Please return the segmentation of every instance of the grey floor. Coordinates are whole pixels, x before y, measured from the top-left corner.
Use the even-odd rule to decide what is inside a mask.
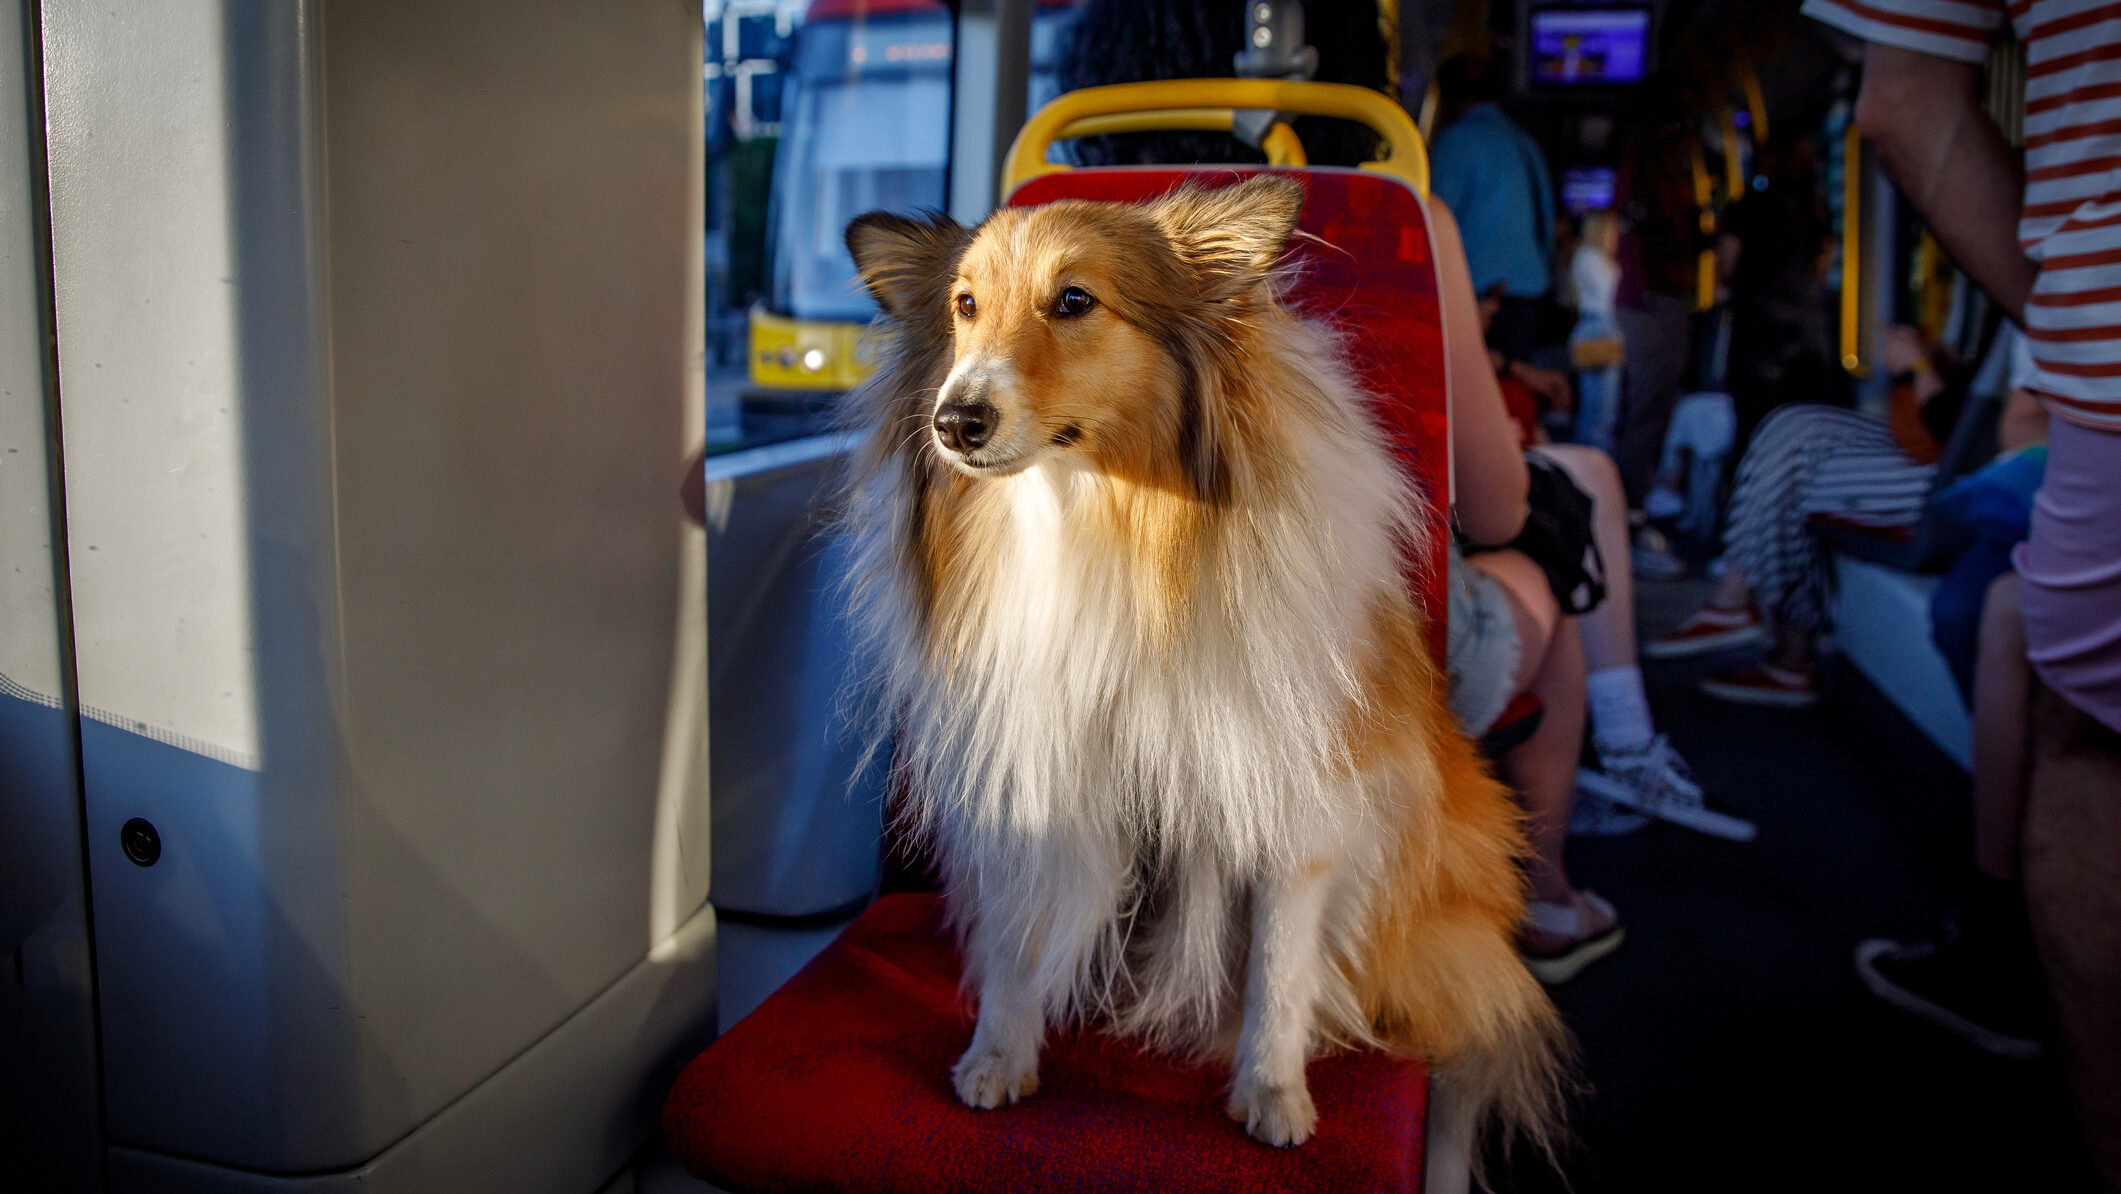
[[[1566,1184],[1578,1194],[1606,1191],[2073,1191],[2090,1181],[2053,1064],[2001,1062],[1885,1007],[1859,986],[1850,957],[1861,938],[1926,935],[1953,905],[1972,853],[1967,778],[1849,668],[1835,668],[1827,701],[1808,711],[1745,709],[1700,697],[1692,681],[1727,659],[1645,667],[1656,718],[1713,793],[1761,826],[1758,841],[1736,846],[1663,825],[1623,839],[1571,839],[1571,875],[1613,900],[1630,929],[1627,945],[1556,994],[1581,1044],[1588,1093],[1579,1101]],[[1707,588],[1702,581],[1643,586],[1637,605],[1646,630],[1665,629],[1693,608]],[[1540,1165],[1501,1165],[1500,1190],[1559,1190],[1563,1183]]]

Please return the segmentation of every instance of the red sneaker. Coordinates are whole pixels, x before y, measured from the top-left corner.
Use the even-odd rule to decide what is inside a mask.
[[[1716,673],[1701,680],[1698,687],[1705,694],[1718,699],[1751,705],[1790,708],[1811,707],[1819,702],[1821,687],[1820,674],[1816,668],[1791,669],[1764,662],[1747,668]]]
[[[1643,642],[1639,651],[1646,658],[1664,660],[1685,658],[1766,642],[1767,634],[1763,621],[1750,605],[1737,611],[1705,605],[1668,634]]]

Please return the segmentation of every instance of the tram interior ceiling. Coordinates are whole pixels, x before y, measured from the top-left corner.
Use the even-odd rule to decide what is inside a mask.
[[[1492,101],[1529,146],[1548,193],[1527,196],[1549,289],[1535,301],[1493,280],[1485,317],[1538,329],[1538,349],[1493,356],[1526,437],[1590,441],[1612,456],[1638,630],[1646,643],[1704,597],[1733,486],[1768,341],[1784,391],[1886,418],[1908,377],[1887,363],[1894,327],[1914,326],[1966,401],[1936,432],[1934,493],[1995,455],[2009,348],[1993,351],[2001,317],[1893,186],[1853,119],[1864,49],[1783,0],[635,0],[528,5],[505,0],[0,0],[0,533],[0,1189],[196,1194],[699,1191],[657,1118],[685,1069],[738,1027],[790,1032],[782,993],[852,972],[840,940],[877,941],[876,912],[932,937],[933,860],[892,823],[905,782],[847,595],[866,581],[840,505],[862,439],[841,408],[895,347],[844,237],[863,212],[946,213],[969,229],[1019,195],[1052,199],[1194,165],[1177,147],[1221,146],[1235,169],[1393,175],[1426,200],[1446,193],[1442,136],[1479,101]],[[1667,738],[1758,841],[1715,841],[1662,822],[1568,838],[1569,863],[1626,915],[1628,946],[1553,995],[1583,1047],[1587,1079],[1559,1165],[1489,1150],[1492,1188],[1607,1190],[2094,1187],[2060,1061],[1977,1058],[1875,1006],[1850,959],[1866,933],[1914,931],[1958,906],[1978,725],[1928,621],[1941,571],[1965,538],[1934,511],[1887,543],[1861,525],[1817,530],[1832,624],[1820,708],[1744,713],[1696,698],[1708,663],[1646,663],[1637,676]],[[1096,60],[1159,82],[1157,55],[1188,55],[1248,84],[1354,78],[1409,128],[1403,146],[1349,118],[1238,103],[1095,113],[1030,136]],[[1401,230],[1426,274],[1391,293],[1431,318],[1444,302],[1428,231]],[[1983,75],[1999,117],[2022,108],[2026,63],[2006,42]],[[1424,1189],[1464,1189],[1484,1157],[1453,1137]],[[1421,465],[1423,491],[1456,496],[1464,469],[1456,439]],[[1190,1142],[1252,1147],[1216,1094]],[[1394,1106],[1429,1115],[1427,1073],[1398,1074]],[[1538,735],[1555,702],[1537,700],[1504,730]],[[1338,133],[1385,159],[1332,164]],[[1095,21],[1126,18],[1139,37],[1098,44]],[[1005,1141],[1013,1108],[967,1121]]]

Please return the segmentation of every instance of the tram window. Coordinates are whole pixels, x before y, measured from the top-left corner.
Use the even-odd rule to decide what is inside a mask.
[[[1061,57],[1067,48],[1073,20],[1083,7],[1079,0],[1041,0],[1034,13],[1030,46],[1027,113],[1034,113],[1061,93],[1058,72]]]
[[[872,371],[876,354],[869,327],[876,308],[860,285],[842,238],[847,222],[864,211],[942,208],[947,198],[953,16],[939,0],[704,0],[708,31],[709,351],[709,451],[722,452],[825,430],[833,400]]]

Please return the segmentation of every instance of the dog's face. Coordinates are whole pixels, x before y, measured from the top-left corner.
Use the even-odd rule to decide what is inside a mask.
[[[1061,452],[1085,455],[1113,469],[1187,443],[1191,357],[1220,321],[1246,316],[1246,297],[1264,282],[1293,228],[1302,201],[1301,187],[1285,179],[1258,175],[1238,186],[1212,191],[1185,189],[1147,205],[1071,202],[1000,211],[971,233],[942,217],[925,222],[872,213],[853,222],[847,240],[867,284],[908,335],[947,337],[947,373],[922,412],[939,456],[971,477],[1008,476]]]

